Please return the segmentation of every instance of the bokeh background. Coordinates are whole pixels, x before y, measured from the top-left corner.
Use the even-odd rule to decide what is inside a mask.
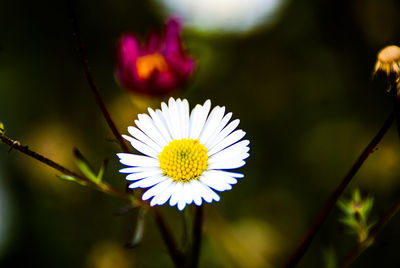
[[[283,264],[299,241],[331,192],[381,125],[392,109],[385,82],[371,79],[377,52],[386,45],[400,43],[400,3],[394,0],[349,0],[327,1],[306,0],[198,1],[119,1],[78,1],[75,7],[83,41],[94,77],[107,106],[122,132],[149,105],[157,108],[160,100],[131,95],[119,87],[114,79],[115,41],[127,30],[144,37],[150,29],[161,28],[169,14],[178,14],[186,19],[183,37],[186,47],[197,60],[197,71],[185,90],[173,96],[187,98],[192,105],[211,98],[213,105],[224,105],[238,118],[250,141],[251,155],[242,171],[247,175],[232,190],[221,194],[221,202],[206,205],[205,231],[200,267],[278,267]],[[73,147],[78,147],[97,169],[104,158],[110,159],[105,178],[111,184],[121,189],[125,187],[124,175],[117,172],[120,166],[115,155],[119,150],[91,94],[81,66],[65,1],[3,1],[0,10],[0,119],[5,124],[6,134],[70,168],[74,168]],[[122,246],[130,240],[135,226],[136,210],[119,217],[114,214],[127,204],[116,198],[56,178],[57,172],[15,151],[7,152],[7,145],[0,145],[0,267],[172,267],[151,215],[147,217],[145,234],[142,243],[134,249],[126,249]],[[358,188],[375,197],[374,218],[378,218],[400,199],[400,145],[393,127],[356,176],[344,195],[349,196],[352,189]],[[336,208],[321,229],[299,267],[324,267],[327,254],[342,259],[355,244],[355,240],[339,222],[340,212]],[[400,237],[400,214],[384,228],[374,246],[368,250],[354,263],[354,267],[399,267],[398,248]],[[177,237],[182,236],[182,217],[175,208],[162,207]]]

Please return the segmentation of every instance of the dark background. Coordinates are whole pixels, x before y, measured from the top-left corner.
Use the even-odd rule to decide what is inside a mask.
[[[230,191],[222,193],[220,202],[206,205],[205,235],[200,267],[275,267],[284,263],[329,195],[392,110],[386,83],[371,79],[377,51],[387,45],[400,43],[400,3],[393,0],[342,0],[334,1],[288,1],[275,23],[250,32],[225,34],[200,32],[186,28],[183,35],[187,48],[197,61],[199,68],[185,91],[173,96],[187,98],[193,107],[209,98],[214,105],[224,105],[238,118],[250,141],[251,155],[242,171],[247,175]],[[0,120],[5,124],[6,134],[70,168],[74,167],[72,148],[76,145],[97,168],[105,157],[110,160],[106,175],[106,181],[122,190],[125,186],[124,175],[117,173],[120,166],[115,155],[119,150],[91,94],[82,69],[74,40],[66,1],[3,1],[0,10]],[[147,218],[146,230],[142,244],[135,249],[125,250],[122,245],[130,240],[135,226],[136,210],[119,217],[113,214],[127,204],[123,201],[75,184],[58,180],[55,176],[57,172],[15,151],[8,153],[6,145],[0,145],[0,267],[172,267],[150,213]],[[83,41],[94,77],[106,104],[122,132],[149,105],[158,108],[159,101],[131,95],[118,87],[114,79],[114,45],[124,31],[132,31],[144,37],[150,28],[161,28],[166,18],[155,1],[119,1],[80,1],[75,7]],[[376,220],[400,199],[400,145],[393,127],[353,180],[345,194],[349,196],[353,189],[360,188],[364,194],[371,194],[376,199],[372,215]],[[324,267],[324,255],[333,251],[340,261],[355,244],[357,240],[339,223],[340,213],[335,207],[299,267]],[[354,267],[400,267],[398,255],[400,217],[396,216],[381,232],[375,244],[354,262]],[[163,210],[177,236],[182,234],[182,216],[176,209],[165,206]]]

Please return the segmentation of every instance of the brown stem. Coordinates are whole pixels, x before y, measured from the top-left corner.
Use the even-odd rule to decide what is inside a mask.
[[[192,248],[192,252],[191,263],[189,267],[196,268],[198,267],[201,245],[202,228],[203,222],[203,214],[204,214],[203,210],[203,206],[195,206],[195,213],[193,229]]]
[[[350,266],[358,256],[360,256],[372,243],[376,236],[379,232],[394,215],[399,212],[400,208],[400,201],[398,201],[371,229],[366,240],[360,244],[357,245],[344,259],[339,266],[341,268],[345,268]]]
[[[19,141],[15,141],[4,135],[0,135],[0,140],[4,143],[10,146],[9,152],[13,149],[17,150],[55,169],[65,174],[73,177],[98,190],[124,199],[129,199],[129,195],[126,193],[112,187],[107,184],[103,183],[98,184],[83,176],[72,171],[44,156],[34,151],[30,150],[28,146],[23,146]]]
[[[121,147],[124,152],[128,152],[130,151],[124,140],[121,135],[105,105],[105,104],[100,95],[97,87],[95,83],[89,67],[88,60],[85,53],[80,36],[77,22],[76,17],[71,1],[69,1],[69,6],[70,14],[73,26],[74,36],[77,44],[78,50],[84,70],[85,74],[91,90],[95,98],[98,105],[102,112],[105,119],[113,134],[118,141]]]
[[[175,267],[179,268],[183,268],[185,267],[184,258],[183,254],[181,252],[176,246],[176,242],[163,217],[161,213],[158,208],[154,207],[153,208],[154,216],[160,232],[168,251],[175,266]]]
[[[380,141],[387,132],[392,124],[394,119],[394,113],[391,113],[386,120],[378,132],[375,136],[363,151],[356,161],[341,181],[321,210],[306,234],[301,243],[297,248],[284,267],[291,268],[296,267],[299,262],[304,255],[311,243],[317,232],[336,203],[338,199],[346,187],[350,182],[359,169]]]

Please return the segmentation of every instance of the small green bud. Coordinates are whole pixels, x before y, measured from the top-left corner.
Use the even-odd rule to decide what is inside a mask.
[[[358,239],[360,243],[364,242],[368,238],[370,229],[373,225],[373,223],[370,223],[369,215],[371,210],[373,206],[373,198],[371,197],[362,198],[360,193],[357,189],[353,193],[352,198],[348,200],[339,200],[338,205],[344,214],[340,221],[347,226],[350,231],[358,236]]]

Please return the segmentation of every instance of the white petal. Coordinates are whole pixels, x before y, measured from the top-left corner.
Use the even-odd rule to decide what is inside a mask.
[[[158,167],[130,167],[128,168],[124,168],[119,170],[120,173],[131,173],[147,171],[158,169],[160,168]]]
[[[159,153],[161,152],[163,148],[159,145],[157,144],[141,131],[137,128],[133,126],[129,126],[128,129],[128,131],[133,137],[147,145],[157,152]]]
[[[217,194],[211,189],[206,185],[202,183],[202,185],[203,185],[206,192],[208,192],[208,195],[211,196],[212,200],[219,201],[220,199],[219,195]]]
[[[236,177],[238,173],[235,173],[217,170],[208,170],[204,173],[208,176],[206,177],[212,178],[221,182],[228,184],[235,184],[237,183],[237,179],[231,175],[236,175]]]
[[[178,200],[178,206],[177,206],[180,211],[181,211],[185,208],[186,204],[185,200],[182,196],[181,199]]]
[[[235,161],[231,161],[227,160],[229,161],[222,161],[214,163],[208,165],[208,169],[234,169],[242,167],[244,164],[245,166],[245,161],[241,160]]]
[[[226,125],[228,123],[232,116],[232,113],[230,112],[224,116],[215,130],[204,144],[207,148],[213,143],[218,135]]]
[[[198,189],[198,183],[200,183],[196,180],[192,180],[190,183],[192,188],[193,200],[196,205],[199,206],[202,204],[202,199],[200,194],[201,190]]]
[[[201,196],[207,203],[211,203],[213,199],[217,201],[219,201],[219,196],[206,185],[200,181],[196,181],[199,183],[196,186],[196,188]]]
[[[244,154],[245,154],[249,151],[249,147],[247,147],[248,143],[249,143],[248,140],[243,140],[225,149],[220,151],[209,157],[208,163],[211,163],[228,159],[230,160],[239,159],[243,160],[245,158],[242,158]]]
[[[172,193],[172,191],[175,185],[173,184],[175,183],[171,183],[165,190],[153,198],[150,203],[150,206],[159,205],[163,205],[170,197]]]
[[[225,127],[218,132],[217,133],[216,135],[209,138],[206,145],[207,148],[212,148],[212,147],[223,139],[228,135],[234,130],[235,130],[238,125],[239,125],[240,121],[239,119],[236,119],[231,122]],[[226,116],[225,116],[223,120],[221,121],[221,125],[226,122],[224,120]]]
[[[174,139],[182,139],[180,131],[181,126],[180,121],[180,117],[177,106],[177,101],[176,101],[172,98],[170,98],[168,104],[168,112],[169,112],[168,116],[171,123],[173,136]]]
[[[140,129],[149,137],[162,148],[166,145],[167,145],[167,141],[165,139],[160,133],[155,126],[151,117],[146,114],[139,114],[138,117],[140,119],[136,120],[135,119],[135,123],[138,127]]]
[[[131,181],[142,179],[153,176],[160,176],[164,173],[159,169],[154,169],[156,170],[153,170],[141,172],[134,173],[127,175],[126,180]]]
[[[217,152],[218,152],[227,147],[235,143],[244,137],[246,133],[242,130],[237,130],[228,135],[228,136],[218,143],[213,147],[211,147],[207,154],[211,156],[212,155]]]
[[[191,204],[193,200],[192,188],[190,183],[184,183],[183,186],[183,193],[184,199],[187,204]]]
[[[180,109],[180,112],[182,116],[182,132],[183,138],[188,138],[189,136],[189,104],[187,100],[185,98],[182,102]]]
[[[222,180],[220,178],[211,176],[206,174],[203,174],[200,179],[200,181],[204,183],[206,185],[218,191],[223,191],[232,189],[232,186],[226,183]]]
[[[244,177],[245,176],[241,173],[234,172],[230,172],[223,170],[216,170],[210,169],[212,170],[207,170],[207,172],[211,172],[218,176],[225,177],[237,178],[239,179]],[[230,182],[228,183],[233,184],[235,183],[230,183]]]
[[[175,206],[182,197],[183,192],[183,184],[179,182],[175,182],[175,188],[173,190],[171,198],[169,202],[170,206]]]
[[[210,137],[216,130],[216,129],[221,122],[222,119],[224,115],[225,109],[225,107],[222,107],[216,106],[211,112],[204,126],[204,128],[201,134],[199,139],[201,144],[206,144],[206,143]]]
[[[164,138],[168,143],[171,141],[172,141],[171,134],[168,130],[168,128],[162,116],[162,112],[159,110],[153,111],[150,107],[148,110],[150,115],[153,120],[154,124],[160,132]]]
[[[117,155],[119,158],[121,163],[128,166],[132,166],[151,167],[155,167],[159,166],[159,162],[157,159],[145,156],[132,154],[126,153],[118,153]]]
[[[171,109],[170,111],[170,107],[163,102],[161,105],[162,113],[161,112],[164,121],[166,124],[171,135],[172,139],[177,139],[178,135],[177,134],[177,128],[176,123],[174,120],[174,114],[173,116]]]
[[[176,109],[177,117],[178,117],[177,121],[179,125],[178,126],[177,133],[178,131],[179,139],[185,138],[184,137],[184,124],[183,119],[184,121],[184,116],[182,112],[182,100],[178,98],[176,102]]]
[[[170,179],[168,179],[154,186],[148,190],[142,195],[142,199],[144,200],[148,200],[148,199],[161,193],[172,183],[172,180]]]
[[[198,139],[206,121],[208,113],[209,113],[211,105],[211,101],[209,100],[207,100],[202,107],[200,105],[198,111],[196,115],[196,119],[192,122],[191,123],[190,137],[193,139]]]
[[[154,176],[146,178],[135,182],[131,184],[130,184],[128,188],[148,188],[161,182],[167,179],[169,179],[164,176]]]
[[[157,201],[157,203],[158,205],[162,205],[168,201],[168,200],[171,196],[175,187],[175,184],[171,184],[160,196]]]
[[[201,105],[196,105],[192,111],[191,111],[189,119],[189,138],[194,139],[195,139],[195,135],[194,135],[196,128],[197,123],[199,116],[201,108]]]
[[[153,149],[145,144],[137,140],[130,136],[124,135],[122,135],[123,137],[124,138],[130,142],[132,146],[133,147],[139,152],[140,152],[148,156],[150,156],[154,158],[158,158],[159,153],[158,153]]]

